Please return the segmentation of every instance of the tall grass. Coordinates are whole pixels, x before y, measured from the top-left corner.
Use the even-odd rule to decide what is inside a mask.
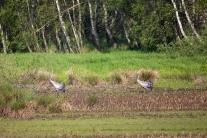
[[[3,107],[8,107],[13,110],[17,110],[25,108],[26,104],[26,102],[32,100],[34,98],[34,94],[31,92],[27,90],[23,89],[16,88],[8,84],[1,84],[0,87],[0,108]]]
[[[53,54],[41,53],[14,54],[8,55],[0,55],[0,58],[3,65],[7,64],[10,66],[0,66],[4,73],[9,74],[8,69],[12,76],[16,76],[21,73],[30,71],[39,70],[44,70],[49,72],[55,75],[62,81],[67,81],[68,77],[68,72],[72,67],[77,76],[86,76],[89,74],[93,74],[94,78],[98,77],[102,79],[109,80],[109,74],[120,70],[125,72],[132,71],[137,71],[142,68],[145,69],[157,70],[160,75],[160,83],[156,84],[161,86],[168,85],[164,82],[167,80],[180,81],[186,81],[189,86],[193,83],[193,79],[200,75],[205,77],[207,74],[207,56],[196,56],[192,57],[178,56],[169,56],[164,54],[154,53],[144,53],[133,51],[116,51],[118,52],[100,53],[74,54],[59,54],[51,53]],[[88,82],[92,84],[91,78],[85,77]],[[1,77],[3,75],[0,73]]]

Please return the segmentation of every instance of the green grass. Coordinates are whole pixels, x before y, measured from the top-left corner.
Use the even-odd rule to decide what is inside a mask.
[[[0,108],[3,107],[10,105],[8,106],[13,110],[17,110],[25,108],[26,104],[26,102],[32,100],[34,96],[34,95],[31,91],[24,89],[17,88],[12,86],[8,84],[0,84]]]
[[[65,118],[57,119],[44,119],[22,120],[6,119],[0,118],[1,123],[0,124],[0,131],[1,137],[35,137],[58,136],[70,136],[75,135],[79,136],[102,135],[106,136],[107,135],[135,135],[139,134],[144,135],[167,134],[167,135],[192,134],[207,134],[207,111],[171,111],[169,112],[163,112],[143,113],[147,116],[138,116],[135,118],[123,117],[123,116],[103,118],[98,117],[90,118],[85,118],[69,119]],[[147,114],[152,114],[148,116]]]
[[[172,86],[176,89],[182,87],[195,87],[196,85],[193,80],[198,76],[202,76],[206,77],[207,73],[207,57],[205,56],[186,57],[176,56],[169,56],[164,54],[154,53],[144,53],[133,51],[116,51],[118,52],[102,53],[73,54],[66,54],[54,53],[50,54],[46,53],[38,53],[16,54],[4,55],[0,54],[0,59],[2,64],[0,66],[0,71],[5,73],[4,74],[0,73],[0,78],[5,78],[9,80],[8,78],[13,78],[13,80],[21,73],[38,70],[43,70],[52,73],[56,76],[62,81],[67,81],[68,75],[68,71],[72,68],[74,69],[77,76],[81,76],[85,77],[86,75],[90,74],[99,78],[105,80],[109,80],[109,74],[113,72],[120,71],[137,71],[142,68],[147,69],[156,70],[160,73],[160,78],[156,86],[159,87],[166,87],[170,84]],[[88,82],[92,84],[91,79],[95,80],[94,78],[89,78]]]

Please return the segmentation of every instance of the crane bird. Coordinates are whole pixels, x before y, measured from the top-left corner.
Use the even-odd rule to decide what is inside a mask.
[[[137,74],[137,80],[138,84],[140,84],[144,89],[148,89],[152,90],[153,88],[153,84],[151,80],[143,81],[139,80],[139,76]]]
[[[65,83],[64,82],[58,83],[52,80],[52,77],[50,75],[50,81],[56,89],[56,91],[61,90],[63,92],[65,92]]]

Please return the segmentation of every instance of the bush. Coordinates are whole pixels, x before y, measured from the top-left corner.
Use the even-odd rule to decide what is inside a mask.
[[[52,103],[56,101],[56,97],[52,95],[41,95],[43,96],[39,96],[38,99],[38,105],[48,106]]]
[[[93,95],[91,95],[87,98],[87,102],[88,106],[93,106],[97,103],[99,102],[98,99],[98,97]]]
[[[54,103],[49,106],[49,111],[52,113],[61,113],[62,111],[61,106],[60,108],[60,104],[56,103]]]
[[[122,83],[122,79],[120,75],[117,73],[112,73],[110,76],[110,83],[113,84],[121,84]]]
[[[150,80],[155,82],[159,77],[159,75],[157,71],[150,70],[144,69],[140,69],[138,72],[138,74],[140,78],[140,80],[147,81],[145,80]]]
[[[93,75],[88,75],[90,76],[85,76],[84,79],[88,84],[93,85],[97,85],[99,81],[99,78],[97,76]]]
[[[26,104],[26,100],[30,101],[31,99],[32,101],[32,98],[28,98],[27,100],[26,96],[30,94],[31,95],[33,94],[30,90],[29,92],[23,89],[16,88],[8,84],[3,84],[1,85],[0,86],[0,107],[3,107],[8,106],[13,110],[17,110],[25,108]]]
[[[26,106],[26,102],[23,100],[19,100],[12,102],[10,105],[10,107],[11,109],[16,111],[20,109],[24,109]]]
[[[205,41],[207,40],[203,39],[203,42],[197,41],[199,40],[194,37],[189,37],[189,40],[186,40],[184,39],[180,41],[176,42],[172,42],[168,44],[163,44],[157,45],[157,52],[165,53],[169,55],[174,57],[175,56],[190,56],[188,57],[199,55],[206,55],[207,50],[207,46]]]

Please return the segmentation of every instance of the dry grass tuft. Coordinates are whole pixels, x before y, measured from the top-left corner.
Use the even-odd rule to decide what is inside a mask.
[[[159,75],[158,71],[154,70],[144,69],[140,69],[137,73],[139,76],[141,80],[146,81],[146,80],[150,80],[154,82],[156,82],[159,77]]]
[[[110,74],[109,76],[111,84],[119,84],[128,85],[132,85],[136,83],[136,80],[134,76],[136,75],[136,72],[134,71],[119,71],[115,72],[110,73]]]
[[[200,76],[196,77],[198,78],[194,78],[196,79],[194,80],[196,84],[201,84],[205,82],[204,78]]]
[[[68,84],[71,85],[82,85],[83,83],[80,77],[79,77],[75,74],[75,70],[72,68],[70,69],[69,69],[67,73],[68,75]]]
[[[34,71],[31,71],[25,72],[20,75],[20,79],[23,84],[29,84],[27,83],[31,84],[35,83],[42,84],[42,85],[48,83],[49,78],[51,75],[51,73],[47,71],[43,70],[38,70]]]
[[[36,114],[34,107],[35,109],[36,103],[35,101],[29,101],[31,102],[27,102],[26,107],[24,109],[14,110],[10,110],[12,109],[7,107],[0,109],[2,110],[0,116],[12,118],[20,118],[25,119],[34,118],[35,116],[35,112]]]

